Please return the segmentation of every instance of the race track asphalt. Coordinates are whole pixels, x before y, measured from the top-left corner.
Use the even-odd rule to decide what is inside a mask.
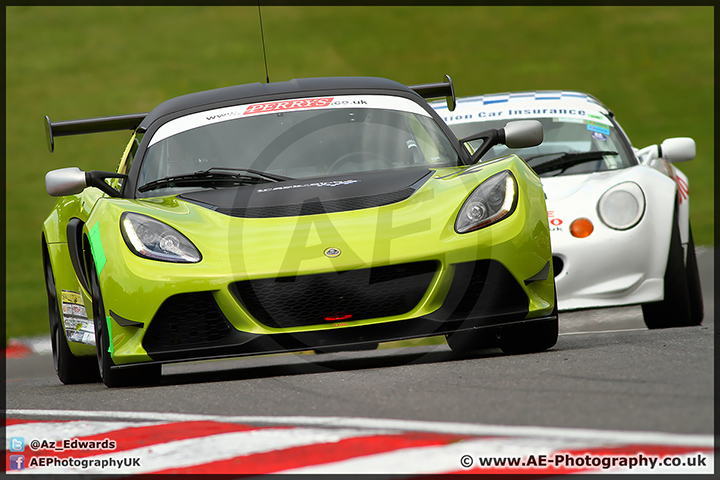
[[[713,249],[702,249],[698,252],[705,302],[705,321],[703,326],[649,331],[644,327],[639,306],[561,314],[561,335],[555,348],[539,354],[507,356],[493,349],[471,358],[460,358],[443,345],[317,355],[293,354],[164,366],[162,385],[148,388],[109,389],[101,384],[63,386],[53,372],[50,355],[39,354],[7,359],[6,409],[53,409],[87,411],[162,412],[224,415],[331,416],[442,421],[497,425],[522,425],[704,434],[714,433],[714,308]]]

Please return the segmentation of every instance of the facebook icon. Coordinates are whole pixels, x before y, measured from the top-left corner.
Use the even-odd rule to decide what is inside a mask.
[[[9,463],[10,465],[10,469],[13,470],[23,470],[25,467],[25,459],[24,455],[10,455]]]

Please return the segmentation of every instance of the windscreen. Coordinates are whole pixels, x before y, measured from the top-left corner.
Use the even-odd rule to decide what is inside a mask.
[[[459,139],[484,130],[503,128],[509,121],[532,119],[540,121],[543,127],[544,139],[540,145],[533,147],[513,149],[503,145],[497,145],[491,148],[481,161],[515,153],[525,160],[532,167],[558,158],[564,154],[577,154],[591,152],[614,152],[602,155],[598,158],[542,173],[541,176],[549,176],[579,174],[619,169],[634,165],[636,161],[623,135],[607,117],[598,113],[589,114],[581,111],[582,115],[550,116],[546,115],[540,116],[525,115],[520,118],[492,116],[464,122],[449,122],[450,127]],[[472,149],[478,149],[482,141],[468,142]]]
[[[319,177],[350,172],[378,171],[424,165],[440,167],[459,164],[460,160],[450,141],[434,120],[421,106],[409,99],[384,95],[358,95],[306,98],[233,106],[192,114],[170,121],[157,130],[150,141],[139,175],[139,187],[154,180],[206,170],[210,168],[245,168],[293,178]]]

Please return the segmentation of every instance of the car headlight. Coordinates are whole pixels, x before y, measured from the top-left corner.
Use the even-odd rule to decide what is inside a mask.
[[[624,182],[611,188],[602,195],[598,204],[598,214],[603,223],[609,227],[618,230],[625,230],[634,226],[639,222],[643,215],[645,210],[645,199],[644,194],[640,186],[633,182]]]
[[[511,214],[515,209],[517,202],[517,183],[512,173],[507,170],[496,174],[486,180],[475,189],[462,206],[455,222],[455,229],[457,233],[464,233],[480,229],[497,222]]]
[[[121,217],[121,229],[124,240],[132,252],[141,257],[162,261],[180,263],[197,263],[202,259],[201,255],[195,246],[182,234],[167,224],[145,215],[129,212],[124,212]]]

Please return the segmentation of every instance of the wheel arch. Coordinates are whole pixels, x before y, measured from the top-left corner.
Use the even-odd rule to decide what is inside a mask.
[[[84,232],[85,223],[80,219],[75,217],[69,220],[67,226],[68,251],[74,272],[81,286],[89,293],[91,293],[87,267],[88,263],[87,255],[89,251],[89,244],[87,240],[87,236]]]

